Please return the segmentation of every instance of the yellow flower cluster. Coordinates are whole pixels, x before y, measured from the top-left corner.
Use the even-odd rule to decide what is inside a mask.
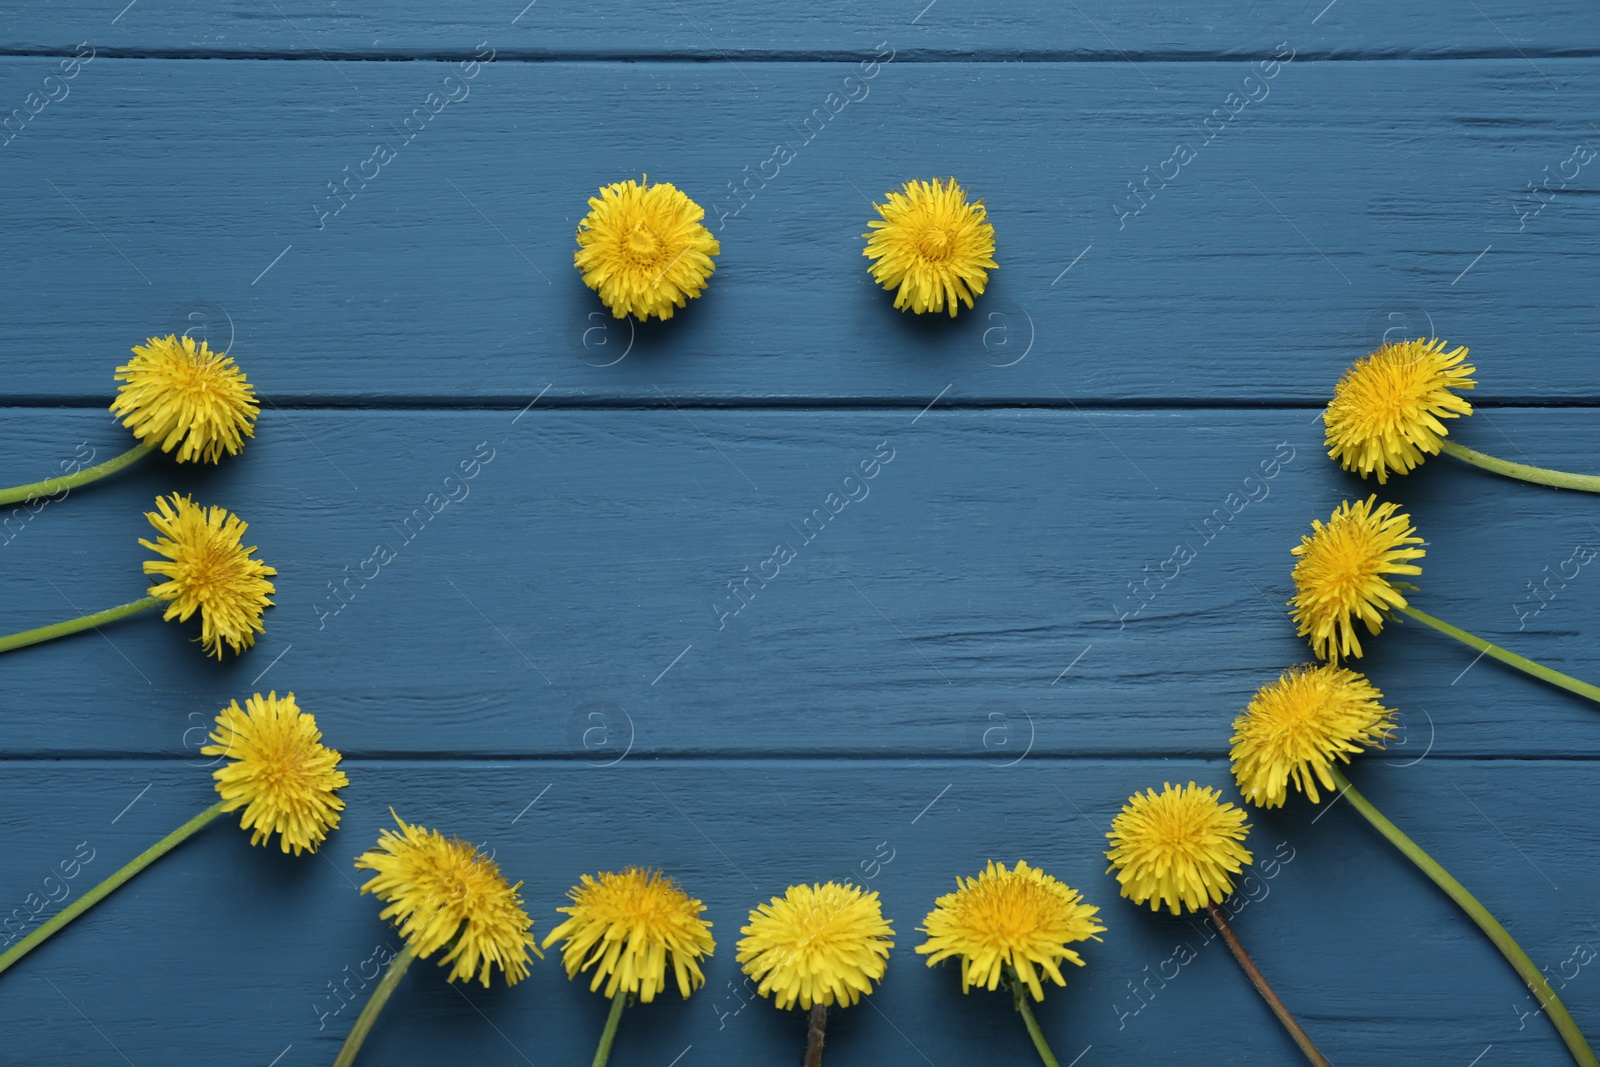
[[[704,292],[722,247],[703,223],[704,210],[673,184],[626,181],[603,186],[588,202],[591,211],[579,222],[574,265],[614,317],[666,318]],[[985,289],[989,270],[994,269],[995,234],[982,201],[972,202],[955,179],[910,180],[873,207],[880,217],[870,220],[863,255],[872,261],[868,272],[885,289],[895,291],[894,308],[920,313],[946,311],[954,318],[961,303],[970,309]]]
[[[251,556],[255,549],[241,544],[248,525],[223,507],[201,507],[185,494],[157,497],[156,510],[145,514],[159,537],[139,543],[166,558],[144,562],[143,573],[164,578],[149,588],[149,599],[0,639],[0,652],[77,632],[166,603],[164,619],[187,621],[198,612],[201,620],[201,645],[206,654],[222,659],[224,644],[237,655],[254,644],[275,587],[267,580],[278,571]],[[32,500],[86,484],[118,472],[156,448],[172,453],[178,462],[217,462],[223,453],[236,454],[252,434],[258,406],[252,387],[230,357],[211,352],[204,341],[170,335],[133,348],[134,359],[117,369],[116,380],[123,382],[110,407],[139,438],[141,445],[97,466],[78,469],[67,476],[0,490],[0,501]]]
[[[386,829],[354,865],[373,874],[359,891],[376,897],[406,943],[399,966],[436,956],[449,981],[489,982],[496,969],[511,986],[529,976],[533,959],[558,942],[568,979],[589,972],[589,987],[614,1001],[600,1064],[624,1003],[651,1002],[672,984],[685,999],[707,981],[702,965],[716,950],[706,906],[661,870],[635,866],[580,877],[556,927],[539,943],[520,890],[479,847],[399,818]],[[1363,656],[1357,623],[1374,636],[1401,613],[1482,646],[1488,645],[1413,610],[1406,596],[1426,549],[1408,514],[1376,496],[1341,503],[1293,548],[1291,619],[1320,662],[1292,667],[1260,688],[1232,724],[1229,755],[1234,782],[1247,804],[1281,808],[1293,790],[1316,802],[1342,786],[1361,805],[1338,765],[1390,738],[1395,714],[1373,682],[1340,662]],[[1009,868],[992,860],[937,899],[919,929],[928,967],[958,959],[961,989],[1010,990],[1045,1060],[1052,1063],[1026,1001],[1043,1001],[1046,982],[1065,987],[1065,965],[1085,966],[1077,946],[1108,930],[1079,891],[1022,859]],[[227,761],[212,774],[220,801],[177,833],[184,836],[220,814],[237,812],[253,846],[275,843],[283,853],[317,851],[339,825],[348,778],[311,715],[274,690],[221,708],[202,753]],[[813,1011],[815,1050],[827,1008],[854,1006],[883,982],[895,935],[877,892],[833,881],[792,885],[750,911],[735,960],[777,1008]],[[703,223],[704,211],[674,184],[626,181],[602,186],[577,230],[574,266],[614,317],[669,318],[706,290],[722,246]],[[1475,388],[1466,348],[1421,338],[1382,346],[1347,369],[1323,415],[1329,456],[1362,477],[1409,473],[1429,455],[1464,450],[1446,441],[1447,423],[1474,410],[1456,391]],[[1133,793],[1111,820],[1105,856],[1123,897],[1154,912],[1217,911],[1252,858],[1246,810],[1224,799],[1221,790],[1191,782]],[[102,616],[163,605],[165,620],[200,618],[200,645],[218,660],[254,646],[279,573],[242,543],[249,526],[231,511],[173,492],[145,514],[157,537],[138,542],[161,557],[143,562],[150,598]],[[253,388],[231,358],[190,337],[151,337],[115,375],[121,385],[110,409],[142,444],[96,477],[156,447],[185,463],[240,453],[260,411]],[[955,179],[913,180],[887,195],[865,234],[870,277],[894,295],[894,308],[920,314],[971,309],[998,263],[987,211]],[[86,627],[75,622],[7,638],[9,648]],[[1539,667],[1540,676],[1600,700],[1600,690]],[[1232,946],[1270,1002],[1276,1000],[1235,941]],[[1583,488],[1582,477],[1557,475],[1551,483]],[[17,498],[36,499],[38,484],[16,488]]]

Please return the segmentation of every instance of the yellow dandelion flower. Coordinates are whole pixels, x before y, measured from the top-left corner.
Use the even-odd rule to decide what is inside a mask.
[[[1368,747],[1381,747],[1391,728],[1394,711],[1381,705],[1382,693],[1362,674],[1334,665],[1293,667],[1257,692],[1242,716],[1235,721],[1230,754],[1234,776],[1245,799],[1262,807],[1282,807],[1290,780],[1313,802],[1319,802],[1318,780],[1325,789],[1336,790],[1330,771],[1334,759],[1348,763],[1350,754]]]
[[[1474,388],[1476,383],[1468,376],[1476,369],[1463,363],[1469,350],[1463,345],[1447,352],[1445,340],[1420,340],[1385,345],[1355,363],[1340,380],[1324,415],[1329,456],[1340,461],[1343,469],[1375,476],[1382,485],[1390,472],[1409,473],[1429,454],[1439,454],[1447,429],[1440,420],[1472,414],[1472,404],[1450,390]]]
[[[790,886],[784,894],[752,910],[737,947],[737,959],[746,974],[758,981],[758,993],[773,996],[776,1007],[810,1010],[814,1004],[852,1006],[884,975],[891,946],[892,925],[883,918],[877,893],[831,882],[823,884]]]
[[[644,186],[631,180],[601,187],[599,198],[589,198],[590,212],[579,224],[574,262],[586,285],[597,292],[616,319],[632,315],[642,320],[654,316],[667,320],[691,298],[700,296],[715,268],[712,257],[720,253],[720,243],[701,222],[705,211],[670,182]]]
[[[699,917],[705,909],[701,901],[688,897],[673,880],[658,871],[631,867],[620,873],[603,872],[596,878],[586,874],[568,893],[574,904],[556,910],[570,916],[543,940],[544,947],[563,939],[563,961],[569,980],[580,971],[595,967],[591,992],[606,982],[604,995],[610,999],[620,991],[635,994],[646,1004],[665,988],[665,972],[670,963],[680,992],[685,998],[705,981],[698,960],[711,954],[716,946],[709,932],[711,923]]]
[[[177,462],[217,462],[223,453],[237,454],[252,431],[259,408],[252,387],[231,357],[211,352],[204,341],[172,335],[149,338],[144,346],[133,346],[134,358],[117,369],[116,380],[123,382],[110,408],[144,445],[175,453]]]
[[[389,903],[379,917],[392,921],[417,957],[425,959],[444,946],[452,945],[438,965],[452,964],[447,980],[472,980],[475,974],[483,986],[488,988],[491,966],[499,966],[509,986],[528,976],[531,951],[542,958],[519,894],[522,883],[508,884],[496,863],[465,841],[444,837],[439,832],[408,824],[395,815],[400,832],[382,829],[377,846],[356,859],[355,867],[376,872],[360,889]]]
[[[1152,788],[1145,794],[1134,794],[1116,817],[1107,836],[1114,846],[1106,853],[1125,897],[1140,905],[1149,900],[1152,912],[1165,903],[1174,915],[1180,914],[1180,905],[1192,911],[1224,900],[1232,889],[1232,879],[1253,857],[1242,845],[1248,830],[1245,811],[1230,803],[1220,803],[1220,791],[1191,783],[1182,789],[1166,783],[1160,795]]]
[[[1359,617],[1374,636],[1382,630],[1385,611],[1408,607],[1404,596],[1387,575],[1420,575],[1421,567],[1404,561],[1424,557],[1425,549],[1412,547],[1422,543],[1408,517],[1393,503],[1376,504],[1375,494],[1364,501],[1341,503],[1326,524],[1313,520],[1313,533],[1290,551],[1299,558],[1291,576],[1297,591],[1289,603],[1300,636],[1308,637],[1316,654],[1324,660],[1363,655],[1353,622]]]
[[[156,542],[140,539],[140,544],[168,558],[143,562],[143,573],[163,576],[167,580],[149,588],[150,595],[169,602],[162,618],[186,621],[198,610],[201,617],[203,650],[221,660],[224,641],[237,654],[254,644],[256,634],[264,631],[262,617],[276,588],[266,578],[277,574],[276,569],[252,557],[255,546],[243,547],[240,540],[249,526],[224,508],[196,506],[189,497],[176,494],[156,499],[157,511],[145,515],[160,536]]]
[[[279,699],[274,691],[264,698],[258,693],[247,699],[244,711],[235,699],[215,717],[218,727],[209,737],[215,743],[201,748],[202,754],[228,757],[230,762],[213,772],[224,813],[244,808],[240,826],[252,830],[251,845],[257,845],[276,832],[283,852],[315,851],[331,829],[337,828],[344,803],[333,791],[349,784],[346,774],[336,768],[342,757],[337,750],[324,746],[313,715],[302,713],[292,692]]]
[[[957,879],[958,891],[939,897],[920,930],[928,935],[928,941],[914,950],[929,955],[929,967],[951,956],[960,956],[962,991],[979,984],[993,991],[1009,967],[1038,1001],[1043,999],[1041,972],[1059,986],[1066,984],[1059,965],[1063,961],[1082,966],[1083,960],[1068,944],[1093,938],[1106,929],[1096,918],[1099,908],[1084,903],[1079,892],[1020,859],[1013,871],[991,860],[977,878]]]
[[[965,191],[951,178],[946,181],[909,180],[901,190],[888,193],[884,204],[873,203],[881,218],[869,221],[868,242],[863,254],[874,261],[868,270],[883,288],[897,290],[894,307],[919,313],[945,311],[955,318],[959,301],[972,309],[974,294],[982,295],[987,281],[987,268],[996,268],[994,230],[987,220],[984,201],[968,202]]]

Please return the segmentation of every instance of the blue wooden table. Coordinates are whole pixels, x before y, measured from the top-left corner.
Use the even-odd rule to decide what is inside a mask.
[[[1600,16],[1592,2],[1209,4],[1037,0],[777,5],[681,0],[632,4],[71,1],[0,9],[0,181],[5,189],[0,483],[42,478],[81,449],[107,459],[130,443],[108,412],[113,369],[147,335],[186,332],[237,358],[265,398],[257,436],[242,456],[201,471],[160,459],[0,526],[0,601],[6,633],[142,596],[143,510],[173,489],[237,510],[280,579],[260,644],[220,665],[199,655],[187,628],[136,619],[0,659],[0,909],[9,913],[74,856],[85,888],[211,801],[204,733],[219,706],[257,690],[293,690],[347,760],[345,821],[319,854],[284,858],[220,824],[187,843],[0,979],[0,1063],[328,1064],[396,937],[351,864],[396,813],[491,848],[545,934],[580,873],[661,866],[706,903],[718,946],[703,990],[628,1013],[612,1062],[660,1067],[798,1060],[803,1021],[751,996],[732,954],[748,910],[794,882],[852,878],[880,891],[898,941],[880,992],[831,1023],[828,1064],[1029,1064],[1035,1055],[1004,996],[971,993],[911,952],[932,900],[990,860],[1028,859],[1083,891],[1109,929],[1039,1012],[1064,1064],[1288,1063],[1298,1055],[1226,953],[1194,924],[1121,901],[1103,860],[1106,827],[1129,794],[1166,781],[1231,787],[1229,725],[1256,688],[1309,655],[1286,616],[1291,548],[1313,519],[1372,489],[1324,456],[1319,412],[1344,367],[1385,340],[1437,335],[1472,346],[1480,411],[1453,431],[1465,445],[1566,470],[1597,471]],[[1505,921],[1591,1036],[1600,1036],[1599,709],[1410,624],[1375,639],[1363,666],[1402,714],[1390,750],[1358,758],[1352,779]],[[1303,801],[1251,815],[1257,872],[1239,887],[1237,928],[1279,991],[1335,1064],[1558,1064],[1566,1052],[1512,971],[1468,920],[1347,807]],[[1386,487],[1428,538],[1419,606],[1581,678],[1600,676],[1600,572],[1571,561],[1600,542],[1594,498],[1510,483],[1440,458]],[[430,963],[409,973],[363,1053],[369,1063],[587,1064],[607,1006],[549,957],[515,988],[450,987]],[[665,324],[613,321],[572,269],[573,231],[598,185],[647,173],[701,202],[723,248],[708,293]],[[918,318],[894,311],[860,256],[871,202],[908,178],[955,175],[988,205],[1001,265],[972,313]],[[744,583],[784,543],[795,553],[775,579]],[[1181,545],[1194,555],[1175,578],[1146,584]]]

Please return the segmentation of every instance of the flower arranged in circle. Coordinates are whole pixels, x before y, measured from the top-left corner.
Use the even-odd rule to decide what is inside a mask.
[[[1445,340],[1428,341],[1421,339],[1385,345],[1354,363],[1340,380],[1324,415],[1329,456],[1339,460],[1343,469],[1375,476],[1382,485],[1390,472],[1409,473],[1429,454],[1438,454],[1447,429],[1440,420],[1472,414],[1472,405],[1451,390],[1475,388],[1472,365],[1463,365],[1468,349],[1461,345],[1447,352]]]
[[[143,346],[133,346],[134,359],[117,369],[116,380],[123,382],[110,408],[144,445],[175,453],[177,462],[217,462],[223,453],[237,454],[252,431],[259,409],[252,387],[231,357],[211,352],[204,340],[171,335],[149,338]]]
[[[737,959],[746,974],[758,981],[758,993],[773,996],[777,1008],[849,1005],[872,991],[872,982],[882,979],[892,944],[892,925],[883,918],[877,894],[852,886],[829,882],[821,885],[791,885],[784,894],[752,910],[737,947]]]
[[[873,261],[868,271],[883,288],[897,291],[893,307],[920,313],[946,311],[955,318],[959,301],[972,309],[974,294],[982,295],[987,281],[987,269],[996,268],[994,228],[988,222],[983,201],[971,202],[953,177],[943,182],[937,178],[932,181],[910,180],[899,190],[888,193],[885,204],[873,204],[881,217],[870,221],[864,255]]]
[[[1011,969],[1037,1000],[1043,1000],[1041,972],[1059,986],[1067,984],[1060,970],[1061,961],[1083,966],[1081,956],[1067,945],[1092,938],[1106,929],[1096,918],[1099,908],[1084,903],[1079,892],[1020,859],[1012,871],[991,860],[977,878],[957,878],[958,891],[939,897],[920,930],[928,935],[928,941],[914,950],[929,957],[930,966],[952,956],[960,956],[963,993],[977,984],[994,991],[1006,971]]]
[[[1190,784],[1180,789],[1166,782],[1162,792],[1135,793],[1114,819],[1108,836],[1113,846],[1106,854],[1121,886],[1121,895],[1140,905],[1148,901],[1153,912],[1165,904],[1175,916],[1182,907],[1193,910],[1224,901],[1232,888],[1232,879],[1253,857],[1242,845],[1248,830],[1245,810],[1220,801],[1220,791]]]
[[[438,964],[452,964],[448,981],[477,979],[488,988],[491,968],[498,965],[510,985],[528,976],[531,951],[542,958],[518,891],[523,883],[508,884],[497,864],[471,844],[406,822],[395,816],[401,832],[382,829],[377,846],[356,859],[355,867],[376,872],[360,889],[389,903],[379,916],[394,923],[417,957],[425,959],[444,946],[451,946]]]
[[[1419,538],[1408,516],[1393,503],[1376,504],[1375,494],[1363,501],[1340,503],[1326,524],[1313,520],[1313,532],[1290,552],[1299,558],[1291,576],[1297,591],[1289,603],[1300,636],[1308,637],[1316,654],[1324,660],[1363,655],[1353,622],[1358,617],[1374,635],[1382,630],[1385,610],[1405,608],[1408,601],[1387,575],[1419,575],[1422,568],[1407,561],[1426,555]]]
[[[582,875],[581,884],[568,891],[572,906],[556,909],[569,917],[543,940],[544,947],[563,939],[563,962],[569,979],[582,970],[594,968],[591,992],[605,983],[604,996],[613,997],[619,992],[636,994],[646,1004],[665,988],[665,973],[670,964],[680,993],[685,998],[705,980],[698,961],[710,955],[716,946],[710,934],[711,923],[700,918],[705,908],[701,901],[691,898],[660,871],[630,867],[619,873],[603,872],[597,877]]]
[[[331,829],[337,828],[344,801],[333,792],[349,784],[346,774],[337,768],[342,755],[323,744],[314,717],[299,710],[292,692],[279,699],[274,691],[264,698],[258,693],[248,698],[242,711],[236,699],[218,713],[210,744],[201,749],[202,754],[229,757],[229,763],[213,772],[224,813],[244,808],[240,826],[252,830],[251,845],[257,845],[276,832],[283,852],[315,851]]]
[[[186,621],[198,610],[201,617],[203,650],[221,660],[224,641],[237,654],[254,644],[256,634],[265,631],[261,620],[275,588],[267,578],[277,574],[276,569],[252,557],[255,546],[244,547],[240,542],[249,525],[224,508],[196,506],[188,496],[157,497],[156,510],[145,515],[160,536],[155,543],[141,538],[139,543],[167,558],[163,560],[146,560],[142,572],[167,579],[149,588],[150,595],[169,602],[162,618]]]
[[[720,243],[701,222],[705,211],[672,183],[640,184],[630,180],[603,186],[598,197],[589,198],[590,212],[579,224],[574,262],[588,288],[595,290],[614,317],[671,318],[675,307],[685,307],[687,298],[699,297],[715,267],[712,257],[720,253]]]
[[[1336,786],[1328,771],[1334,759],[1349,763],[1349,754],[1380,746],[1389,733],[1394,711],[1381,705],[1382,694],[1364,675],[1334,664],[1291,667],[1277,680],[1261,688],[1234,725],[1230,754],[1234,776],[1246,800],[1263,807],[1282,807],[1290,781],[1313,802],[1321,800],[1317,783],[1332,791]]]

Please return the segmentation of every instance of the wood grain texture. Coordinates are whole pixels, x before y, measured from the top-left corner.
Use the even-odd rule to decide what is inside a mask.
[[[1028,747],[1047,754],[1214,754],[1253,690],[1310,654],[1286,616],[1292,546],[1340,501],[1375,490],[1325,459],[1317,412],[832,411],[565,411],[535,407],[522,412],[270,412],[243,456],[202,472],[155,460],[45,508],[0,548],[0,589],[6,633],[140,597],[145,509],[174,487],[237,510],[251,525],[248,539],[281,573],[261,644],[219,666],[190,643],[197,629],[145,616],[8,655],[0,666],[36,683],[0,691],[10,751],[35,755],[193,752],[215,708],[254,689],[294,689],[334,743],[352,753],[538,754],[599,763],[634,754],[760,753],[933,754],[1003,762]],[[1573,554],[1600,545],[1590,496],[1522,486],[1438,457],[1383,494],[1406,505],[1429,543],[1417,606],[1559,669],[1596,681],[1597,565]],[[1406,624],[1369,641],[1363,664],[1408,722],[1401,762],[1428,750],[1462,756],[1600,754],[1600,708],[1502,667],[1423,627]],[[1457,428],[1458,440],[1564,469],[1595,470],[1591,411],[1496,408]],[[7,481],[42,475],[83,441],[114,454],[122,434],[106,414],[25,409],[3,413]]]
[[[835,1015],[827,1059],[832,1065],[1028,1063],[1029,1044],[1003,995],[961,994],[950,967],[929,970],[912,950],[932,899],[990,859],[1028,858],[1084,892],[1109,929],[1040,1009],[1042,1025],[1066,1059],[1094,1047],[1082,1062],[1290,1063],[1295,1052],[1224,951],[1191,923],[1120,901],[1101,855],[1108,821],[1131,792],[1166,780],[1227,785],[1226,764],[1183,760],[1027,760],[1005,770],[970,761],[625,761],[618,765],[352,762],[344,823],[320,855],[296,858],[249,847],[246,835],[220,822],[150,869],[0,980],[0,1012],[15,1062],[220,1062],[329,1063],[357,1008],[342,1010],[327,984],[350,980],[348,997],[362,994],[361,969],[379,945],[399,946],[350,864],[397,812],[485,846],[516,880],[542,937],[578,874],[636,863],[664,866],[705,903],[717,945],[702,991],[628,1012],[614,1063],[781,1062],[802,1046],[803,1018],[740,995],[734,946],[748,910],[795,881],[852,875],[878,891],[898,936],[885,983],[867,1004]],[[1326,810],[1304,803],[1252,815],[1256,867],[1234,924],[1258,961],[1331,1059],[1347,1065],[1469,1061],[1492,1043],[1497,1064],[1553,1064],[1563,1053],[1552,1028],[1532,1010],[1512,971],[1453,907],[1343,804]],[[1594,762],[1455,761],[1433,757],[1405,770],[1360,764],[1354,780],[1506,921],[1536,961],[1569,976],[1562,993],[1581,1026],[1600,1026],[1599,962],[1571,963],[1578,945],[1600,952],[1588,890],[1600,877],[1600,857],[1585,804],[1561,802],[1593,791]],[[20,904],[33,882],[87,840],[95,855],[78,880],[104,874],[209,801],[205,768],[135,760],[7,767],[13,795],[0,816],[8,853],[5,902]],[[516,988],[447,987],[431,964],[412,969],[369,1043],[371,1062],[578,1063],[590,1055],[605,1002],[565,977],[553,953]],[[1197,958],[1162,967],[1185,941]],[[130,980],[160,987],[131,997]]]
[[[1317,0],[1266,8],[1238,0],[1175,7],[1153,1],[1082,0],[1068,5],[1032,0],[996,5],[969,0],[905,0],[866,6],[837,2],[793,6],[740,4],[724,0],[645,0],[624,10],[573,0],[511,1],[449,5],[308,0],[261,6],[238,0],[203,3],[101,5],[78,2],[7,6],[0,47],[15,50],[56,50],[86,39],[128,52],[238,56],[285,55],[303,58],[432,56],[485,39],[520,56],[660,56],[746,60],[775,55],[854,52],[886,38],[919,55],[1016,57],[1042,53],[1118,62],[1158,55],[1209,59],[1263,52],[1288,35],[1301,36],[1328,53],[1398,56],[1543,55],[1593,51],[1594,8],[1577,0],[1563,0],[1534,8],[1504,0],[1424,9],[1367,0]]]
[[[1226,954],[1197,926],[1120,901],[1102,859],[1108,821],[1132,791],[1192,779],[1232,790],[1224,754],[1231,721],[1256,688],[1308,654],[1285,615],[1292,544],[1342,499],[1374,491],[1323,456],[1317,410],[1348,363],[1385,339],[1438,334],[1473,347],[1480,409],[1454,439],[1508,458],[1596,473],[1599,70],[1593,2],[1194,4],[945,0],[823,6],[656,0],[610,9],[562,0],[479,4],[68,2],[0,9],[0,324],[0,485],[129,446],[104,408],[129,347],[153,333],[188,332],[237,357],[267,400],[255,442],[220,468],[190,471],[160,459],[41,508],[0,509],[0,632],[140,597],[144,509],[175,488],[236,509],[280,577],[260,646],[221,665],[203,658],[188,628],[146,616],[0,659],[0,923],[90,885],[212,800],[204,736],[219,706],[257,690],[294,690],[347,760],[349,808],[321,856],[281,857],[219,822],[0,979],[0,1062],[309,1064],[330,1063],[394,936],[350,864],[396,812],[492,849],[544,933],[578,875],[635,863],[663,866],[706,902],[719,945],[701,992],[629,1012],[613,1064],[670,1067],[798,1060],[804,1022],[741,993],[734,946],[748,910],[794,882],[854,878],[880,890],[899,941],[883,988],[830,1025],[830,1066],[1037,1062],[1004,996],[969,994],[912,952],[931,902],[988,859],[1034,861],[1083,891],[1110,928],[1040,1012],[1064,1065],[1290,1063],[1297,1055]],[[1600,1040],[1600,845],[1592,815],[1600,710],[1409,624],[1372,639],[1364,666],[1402,716],[1390,750],[1358,757],[1352,780],[1500,916]],[[1252,813],[1256,866],[1236,928],[1333,1063],[1563,1063],[1555,1032],[1481,933],[1341,802]],[[1429,543],[1417,606],[1591,682],[1600,680],[1593,497],[1523,486],[1439,458],[1381,493],[1407,506]],[[519,988],[446,987],[431,963],[413,969],[375,1032],[363,1064],[587,1063],[606,1007],[549,956]],[[723,247],[708,294],[667,324],[612,322],[572,269],[573,229],[597,185],[642,174],[676,183],[703,204]],[[894,313],[860,257],[870,200],[910,177],[952,174],[987,202],[1002,262],[975,312],[929,322]]]
[[[1437,334],[1472,346],[1486,400],[1600,398],[1592,325],[1600,246],[1600,201],[1592,196],[1600,139],[1585,117],[1600,96],[1600,59],[1288,63],[1266,80],[1252,63],[1010,64],[887,63],[865,82],[853,63],[763,64],[747,76],[725,64],[489,63],[465,80],[457,63],[367,63],[348,73],[324,63],[119,60],[102,56],[81,67],[66,98],[35,115],[3,149],[15,254],[0,260],[0,284],[12,307],[9,352],[71,355],[10,360],[0,390],[11,401],[80,403],[107,395],[114,364],[151,332],[189,330],[232,352],[275,400],[522,399],[549,385],[549,397],[615,401],[877,398],[923,403],[954,383],[958,396],[987,400],[1322,401],[1349,362],[1386,338]],[[642,174],[677,183],[703,204],[724,248],[708,293],[666,324],[613,321],[571,267],[574,228],[599,184]],[[899,314],[867,275],[861,250],[870,201],[911,176],[951,173],[984,198],[998,233],[1000,267],[976,311],[936,322]],[[0,100],[24,101],[53,67],[42,57],[0,60]],[[424,101],[446,92],[463,97],[431,117]],[[979,134],[955,133],[972,100]],[[786,166],[774,161],[779,142],[796,150]],[[397,154],[376,163],[378,142]]]

